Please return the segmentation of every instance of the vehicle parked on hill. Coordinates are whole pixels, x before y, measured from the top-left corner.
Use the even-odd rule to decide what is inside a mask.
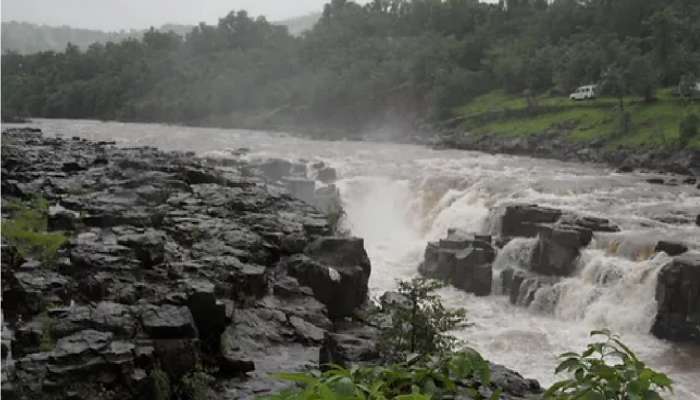
[[[695,83],[695,84],[691,86],[689,96],[691,98],[696,99],[700,98],[700,81],[696,82]],[[682,88],[683,83],[679,83],[678,85],[673,88],[671,92],[672,96],[676,97],[680,97],[681,96]]]
[[[577,88],[574,92],[569,95],[569,98],[576,101],[581,100],[593,99],[597,97],[597,85],[586,85]]]

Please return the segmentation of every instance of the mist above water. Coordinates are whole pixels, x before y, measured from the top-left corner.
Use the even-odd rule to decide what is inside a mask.
[[[546,385],[551,383],[558,353],[582,350],[589,341],[588,332],[605,326],[615,331],[648,363],[676,379],[676,399],[700,399],[700,347],[674,344],[656,339],[648,333],[657,309],[654,295],[657,273],[670,259],[664,254],[653,255],[653,247],[658,239],[679,239],[696,248],[700,247],[700,229],[693,222],[700,209],[700,191],[689,185],[661,186],[648,184],[644,175],[618,174],[604,167],[475,152],[437,151],[418,146],[379,143],[311,141],[274,133],[137,124],[105,123],[90,121],[40,120],[37,125],[50,134],[77,135],[97,140],[116,140],[123,145],[152,145],[167,149],[194,151],[211,156],[230,156],[228,149],[250,148],[249,158],[279,157],[292,160],[323,161],[338,170],[340,189],[346,214],[345,227],[364,240],[373,268],[369,286],[374,296],[396,287],[396,281],[414,276],[427,242],[442,237],[450,227],[485,233],[497,230],[499,209],[511,202],[532,203],[610,219],[622,228],[620,233],[599,234],[583,252],[575,275],[537,293],[529,307],[512,306],[504,295],[477,297],[448,287],[441,292],[448,306],[464,307],[473,325],[455,334],[484,355]],[[505,267],[524,268],[533,240],[516,238],[501,250],[494,264],[494,277]]]

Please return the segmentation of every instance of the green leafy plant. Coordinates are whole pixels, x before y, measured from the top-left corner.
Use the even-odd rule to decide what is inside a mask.
[[[213,378],[201,370],[195,370],[183,376],[180,381],[177,392],[180,399],[187,400],[206,400],[208,389],[213,380]]]
[[[11,212],[12,218],[2,222],[2,236],[5,241],[14,246],[23,258],[35,258],[49,264],[55,261],[59,248],[68,240],[62,232],[47,232],[48,204],[44,198],[35,198],[27,202],[12,201],[5,205]]]
[[[409,281],[403,281],[399,283],[398,296],[401,301],[383,302],[381,313],[389,317],[382,328],[379,343],[379,348],[382,354],[390,360],[399,361],[404,359],[410,354],[433,355],[440,355],[454,350],[459,343],[457,339],[447,333],[461,325],[465,320],[465,313],[463,309],[450,310],[443,305],[439,296],[435,291],[445,285],[439,282],[422,278],[415,278]]]
[[[648,368],[618,337],[607,330],[592,331],[590,336],[603,336],[605,340],[588,344],[586,350],[580,354],[573,352],[565,353],[560,356],[562,360],[556,369],[556,373],[567,372],[571,377],[553,384],[544,394],[544,399],[561,400],[643,400],[662,399],[660,392],[668,390],[672,392],[672,381],[668,376]]]
[[[443,358],[432,358],[416,357],[404,363],[383,366],[343,368],[336,366],[323,373],[311,372],[277,374],[278,378],[299,384],[300,388],[286,391],[264,398],[270,400],[380,400],[391,399],[406,400],[443,399],[454,398],[460,395],[475,399],[486,399],[479,388],[488,387],[490,380],[490,365],[474,350],[465,350]],[[501,391],[497,390],[490,393],[489,399],[499,399]]]
[[[679,141],[681,146],[683,147],[687,146],[694,137],[697,137],[700,131],[700,118],[695,114],[689,114],[682,119],[679,124]]]

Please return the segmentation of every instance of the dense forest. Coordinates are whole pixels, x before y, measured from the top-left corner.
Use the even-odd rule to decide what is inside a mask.
[[[141,39],[129,39],[116,43],[94,44],[83,50],[71,44],[62,52],[47,51],[29,55],[11,53],[2,55],[3,115],[113,119],[245,127],[282,127],[315,126],[356,131],[397,120],[414,125],[450,121],[457,107],[482,94],[498,89],[508,94],[525,98],[545,94],[566,94],[581,84],[597,83],[613,97],[633,96],[646,101],[654,100],[656,88],[678,86],[679,82],[695,82],[700,70],[700,2],[693,0],[508,0],[495,4],[469,0],[376,0],[364,5],[344,0],[331,1],[314,27],[297,38],[284,27],[269,23],[262,17],[253,18],[244,11],[231,12],[215,25],[200,24],[184,36],[150,29]]]

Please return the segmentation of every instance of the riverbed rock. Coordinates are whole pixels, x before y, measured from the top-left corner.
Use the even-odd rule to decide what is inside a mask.
[[[538,225],[544,223],[554,223],[561,217],[562,213],[560,210],[534,205],[513,205],[507,207],[501,221],[501,236],[511,236],[534,237],[538,234]]]
[[[186,307],[170,305],[164,305],[160,306],[148,306],[142,312],[141,319],[146,333],[153,338],[166,339],[171,338],[196,337],[197,333],[194,321],[190,310]]]
[[[378,360],[380,356],[377,346],[379,331],[375,328],[369,326],[358,324],[345,324],[339,328],[336,332],[329,332],[325,334],[319,355],[319,367],[324,368],[334,364],[348,367],[354,364],[359,364]]]
[[[337,179],[337,173],[335,169],[331,167],[322,167],[316,171],[316,176],[318,180],[326,184],[335,182]]]
[[[531,258],[530,262],[530,266],[533,271],[546,275],[569,276],[576,268],[576,261],[579,257],[581,248],[582,248],[591,241],[591,231],[586,229],[580,229],[576,227],[567,225],[538,225],[538,241]]]
[[[657,316],[651,331],[656,336],[660,338],[679,341],[687,341],[700,344],[700,252],[689,252],[674,258],[672,262],[663,267],[659,273],[656,290],[656,297],[658,304]]]
[[[363,240],[359,238],[345,237],[322,237],[309,244],[305,251],[305,255],[298,255],[291,257],[288,262],[288,270],[290,275],[294,277],[302,284],[311,288],[316,298],[327,306],[330,318],[340,318],[350,316],[354,310],[367,300],[367,284],[371,270],[369,259],[363,245]]]
[[[485,296],[491,294],[492,272],[492,264],[496,254],[495,250],[491,245],[491,237],[484,235],[475,235],[453,230],[449,230],[447,237],[437,242],[428,243],[425,251],[424,260],[419,267],[419,272],[426,277],[441,280],[461,289],[479,296]]]
[[[162,369],[175,382],[201,365],[215,372],[217,382],[211,386],[216,392],[230,376],[250,390],[276,387],[266,374],[315,366],[324,337],[335,328],[329,317],[347,317],[367,299],[367,284],[371,268],[361,239],[328,237],[332,230],[324,214],[314,207],[316,195],[306,180],[305,164],[276,159],[255,166],[267,176],[267,183],[248,171],[254,169],[241,159],[217,162],[195,158],[194,153],[163,152],[151,147],[117,147],[113,144],[48,137],[35,132],[13,131],[2,134],[2,202],[40,195],[49,201],[49,228],[64,231],[69,240],[52,263],[39,262],[37,258],[14,257],[11,244],[2,242],[3,394],[25,393],[25,398],[58,399],[56,393],[75,399],[119,399],[140,397],[155,369]],[[308,271],[322,270],[324,279],[301,282],[291,274],[290,261],[301,257]],[[301,200],[280,189],[283,179],[292,175],[307,188],[296,194]],[[5,364],[11,354],[14,368]]]
[[[684,243],[678,242],[668,241],[662,240],[657,242],[657,244],[655,248],[655,252],[664,252],[670,256],[676,256],[686,252],[688,248]]]

